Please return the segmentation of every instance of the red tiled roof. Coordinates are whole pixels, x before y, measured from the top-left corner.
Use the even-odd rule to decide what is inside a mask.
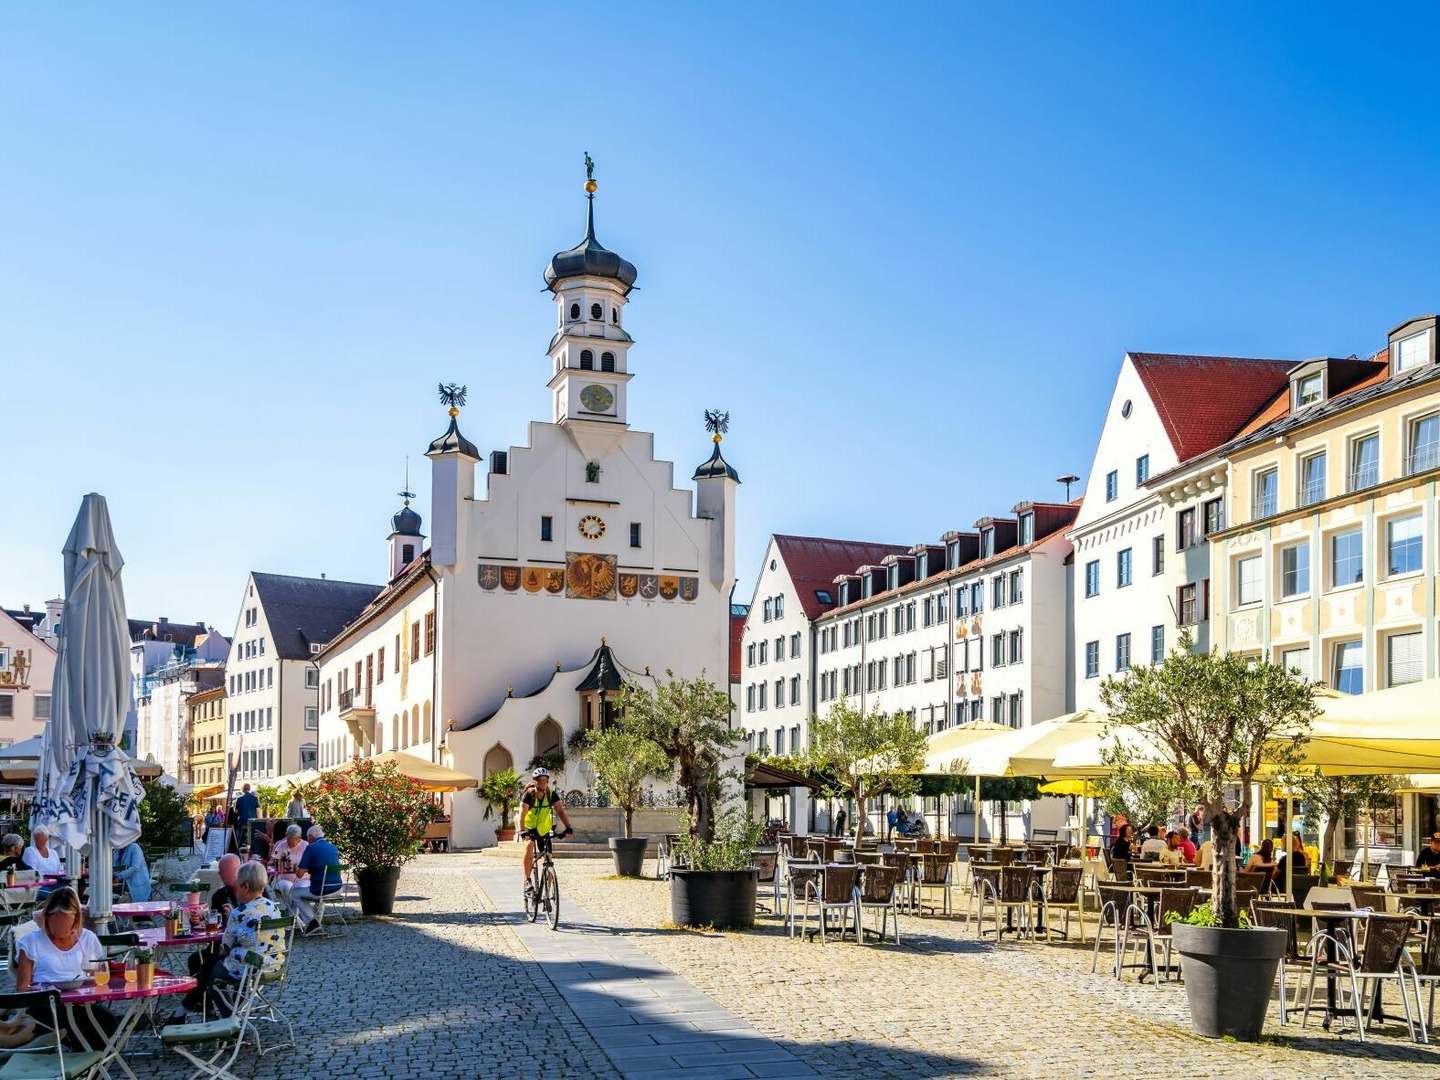
[[[835,605],[822,603],[816,596],[816,590],[824,590],[835,596],[834,577],[852,573],[860,566],[880,563],[889,554],[908,554],[910,546],[776,534],[774,538],[807,617],[812,620]]]
[[[1139,353],[1131,352],[1130,357],[1157,410],[1180,462],[1209,451],[1230,439],[1279,393],[1288,386],[1288,374],[1297,362],[1290,360]]]
[[[1237,440],[1251,434],[1270,423],[1288,415],[1290,411],[1290,396],[1287,382],[1266,406],[1234,436]],[[1369,357],[1367,362],[1382,365],[1358,382],[1333,396],[1337,399],[1384,381],[1389,376],[1388,346]]]

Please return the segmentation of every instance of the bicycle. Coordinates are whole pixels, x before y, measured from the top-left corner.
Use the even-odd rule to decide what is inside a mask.
[[[530,878],[530,888],[524,897],[525,914],[530,922],[535,922],[543,910],[553,931],[558,928],[560,904],[558,881],[551,853],[552,843],[557,838],[562,839],[574,830],[567,829],[562,832],[541,836],[534,830],[526,830],[520,835],[535,842],[536,850]]]

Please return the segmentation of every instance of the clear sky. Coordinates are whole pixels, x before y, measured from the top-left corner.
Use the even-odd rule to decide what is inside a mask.
[[[727,456],[742,474],[738,598],[747,600],[767,534],[778,531],[917,543],[1029,498],[1055,498],[1061,473],[1084,474],[1124,349],[1292,357],[1372,351],[1394,323],[1438,306],[1436,17],[1387,5],[1382,20],[1315,5],[987,5],[311,5],[32,5],[0,14],[0,530],[0,603],[40,603],[61,589],[60,547],[85,491],[107,495],[124,555],[131,614],[234,626],[248,569],[380,582],[406,454],[428,518],[427,442],[445,427],[436,382],[469,384],[463,430],[484,450],[525,442],[528,419],[549,419],[545,349],[554,318],[539,279],[547,258],[583,232],[582,153],[597,159],[599,238],[638,264],[629,416],[685,478],[708,453],[702,409],[731,411]]]

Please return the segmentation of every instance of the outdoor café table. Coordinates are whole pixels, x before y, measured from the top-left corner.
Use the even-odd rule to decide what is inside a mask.
[[[91,1016],[93,1029],[99,1030],[93,1019],[92,1005],[114,1006],[124,1002],[124,1011],[119,1015],[117,1027],[101,1047],[85,1045],[85,1049],[101,1052],[102,1056],[96,1071],[97,1075],[108,1076],[108,1069],[113,1064],[132,1080],[139,1080],[120,1056],[137,1025],[156,1000],[162,996],[187,993],[197,987],[197,981],[192,977],[171,976],[156,973],[149,988],[140,988],[137,983],[120,982],[97,988],[92,982],[82,987],[61,992],[61,1000],[70,1012],[84,1008]]]
[[[1183,889],[1188,887],[1181,885],[1153,886],[1110,882],[1103,882],[1104,887],[1109,890],[1129,893],[1140,898],[1144,902],[1147,915],[1153,924],[1162,889]],[[1145,964],[1133,964],[1124,966],[1141,968],[1148,971],[1152,968],[1150,951],[1152,947],[1150,939],[1147,935],[1147,955]],[[1197,895],[1208,896],[1212,890],[1200,888],[1191,888]],[[1128,912],[1124,917],[1128,918]]]
[[[114,904],[111,909],[112,915],[121,918],[127,918],[163,917],[170,912],[172,905],[170,901],[146,901]]]
[[[1324,923],[1327,933],[1338,928],[1338,924],[1345,921],[1363,921],[1376,913],[1370,910],[1322,910],[1302,907],[1281,909],[1294,917],[1308,917]],[[1333,933],[1332,942],[1326,946],[1326,1009],[1323,1025],[1327,1031],[1337,1011],[1337,995],[1336,972],[1329,966],[1337,960],[1333,950]],[[1368,1018],[1371,1022],[1385,1020],[1382,999],[1384,980],[1376,980],[1376,988]],[[1358,957],[1356,935],[1352,933],[1349,937],[1352,954]],[[1412,918],[1423,918],[1412,914]]]
[[[1388,893],[1385,895],[1395,898],[1396,902],[1405,901],[1420,909],[1419,913],[1429,917],[1433,912],[1433,906],[1436,902],[1440,902],[1440,893],[1428,892],[1405,891]]]
[[[171,937],[164,927],[143,928],[137,931],[141,944],[150,948],[172,948],[204,946],[222,940],[224,931],[220,929],[193,934]]]

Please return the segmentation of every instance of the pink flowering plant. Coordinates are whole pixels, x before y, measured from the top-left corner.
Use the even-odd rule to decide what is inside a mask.
[[[323,774],[307,807],[346,861],[356,866],[375,869],[401,866],[417,855],[426,826],[440,816],[440,809],[421,785],[400,773],[393,763],[376,764],[369,760],[355,760],[348,768]]]

